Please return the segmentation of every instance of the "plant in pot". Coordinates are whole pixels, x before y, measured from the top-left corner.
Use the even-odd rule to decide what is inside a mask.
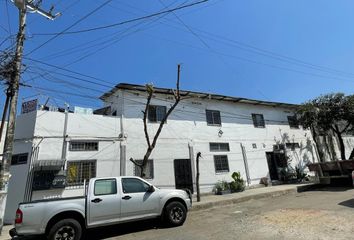
[[[219,181],[214,185],[214,189],[213,189],[216,195],[221,195],[225,194],[230,193],[230,187],[228,183],[224,179],[223,181]]]
[[[245,187],[245,182],[243,178],[241,176],[240,172],[234,172],[232,175],[233,180],[235,180],[230,183],[230,188],[231,192],[240,192],[244,191]]]

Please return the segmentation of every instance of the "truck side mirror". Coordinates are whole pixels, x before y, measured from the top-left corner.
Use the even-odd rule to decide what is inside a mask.
[[[155,190],[154,186],[152,185],[150,185],[147,191],[148,192],[154,192]]]

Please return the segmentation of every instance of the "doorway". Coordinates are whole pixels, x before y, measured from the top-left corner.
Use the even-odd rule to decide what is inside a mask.
[[[175,183],[176,190],[177,189],[189,189],[193,194],[193,179],[192,174],[191,163],[190,159],[175,159],[174,162]]]
[[[280,180],[279,172],[278,170],[282,168],[286,168],[287,166],[287,162],[285,153],[271,152],[266,152],[266,156],[269,170],[270,179],[273,180]]]

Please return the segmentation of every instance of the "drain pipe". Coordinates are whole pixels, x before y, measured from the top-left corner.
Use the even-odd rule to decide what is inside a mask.
[[[249,169],[247,157],[245,148],[241,142],[240,145],[242,152],[244,163],[245,171],[248,185],[252,184],[251,183],[251,180],[249,172]]]

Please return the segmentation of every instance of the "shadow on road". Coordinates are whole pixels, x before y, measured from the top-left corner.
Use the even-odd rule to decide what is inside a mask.
[[[343,192],[351,190],[353,190],[353,187],[351,186],[340,186],[322,185],[316,185],[310,188],[308,188],[304,191],[314,192],[318,191],[323,192],[321,191],[332,192]]]
[[[350,199],[339,203],[337,204],[339,205],[347,207],[354,208],[354,199]]]
[[[151,219],[149,220],[140,221],[136,222],[119,224],[111,226],[103,227],[87,230],[85,236],[86,237],[82,239],[99,240],[109,238],[122,236],[127,234],[139,232],[154,229],[162,229],[167,227],[161,223],[161,220],[157,219]],[[47,239],[43,236],[36,236],[34,237],[24,237],[12,238],[12,240],[43,240]]]
[[[151,219],[153,220],[148,220],[136,222],[120,224],[106,227],[96,228],[91,230],[87,230],[86,239],[95,240],[103,239],[112,237],[116,237],[136,232],[139,232],[154,229],[159,229],[164,228],[166,227],[160,223],[162,222],[158,219]],[[89,237],[88,239],[87,237],[88,235]]]

